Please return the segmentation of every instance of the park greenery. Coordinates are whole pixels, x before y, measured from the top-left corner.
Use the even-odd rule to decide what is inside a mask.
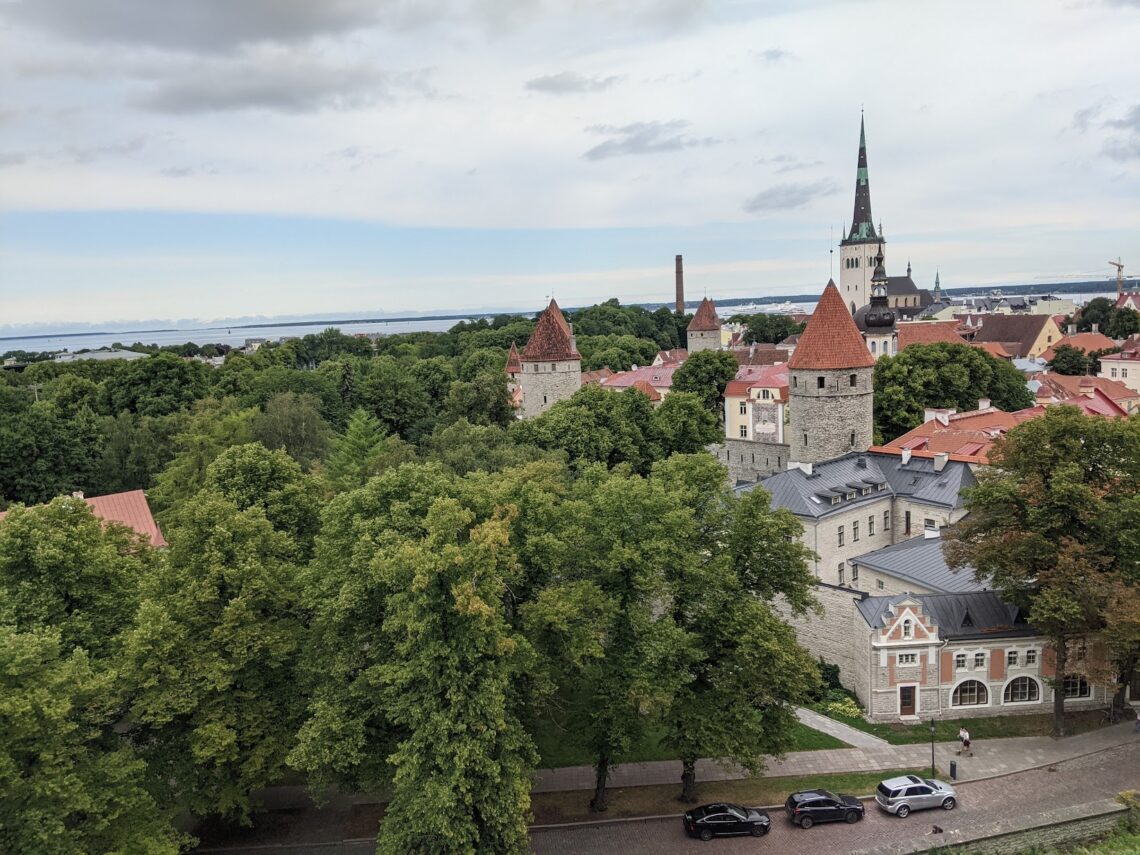
[[[697,352],[674,374],[674,389],[657,407],[638,389],[616,392],[592,384],[525,423],[514,418],[504,367],[510,345],[526,343],[534,318],[504,316],[371,341],[330,331],[227,356],[216,368],[192,358],[220,348],[147,348],[148,359],[33,363],[0,377],[0,633],[0,851],[175,853],[188,844],[186,818],[255,823],[261,789],[301,778],[319,799],[330,788],[391,793],[377,845],[380,852],[525,852],[531,781],[541,739],[570,733],[597,773],[589,809],[606,811],[608,772],[652,743],[683,763],[682,800],[698,798],[697,758],[711,757],[752,770],[796,743],[795,705],[820,700],[820,672],[782,618],[816,608],[798,521],[759,489],[737,496],[706,446],[721,437],[722,392],[737,368],[731,354]],[[1010,433],[1001,470],[974,492],[960,554],[1019,601],[1061,645],[1090,631],[1112,628],[1105,655],[1122,670],[1140,649],[1136,422],[1096,422],[1053,412]],[[974,348],[942,344],[911,347],[875,367],[876,429],[886,439],[917,425],[926,406],[974,407],[981,396],[1008,410],[1032,403],[1017,371]],[[572,316],[585,367],[645,365],[659,349],[683,346],[688,317],[606,302]],[[170,546],[158,550],[128,529],[100,523],[73,491],[92,496],[145,489]]]
[[[330,331],[228,358],[217,368],[166,350],[133,362],[37,362],[0,377],[0,484],[8,513],[0,529],[0,840],[2,851],[176,853],[189,842],[187,817],[256,823],[260,790],[302,778],[319,798],[329,787],[391,793],[377,843],[380,852],[525,852],[537,733],[572,732],[598,773],[590,808],[605,811],[608,772],[651,740],[686,766],[682,798],[697,799],[696,758],[712,756],[753,769],[794,745],[799,731],[792,710],[816,690],[818,671],[776,608],[813,609],[812,580],[794,516],[772,509],[762,490],[738,498],[705,446],[721,435],[717,412],[699,391],[673,393],[655,409],[644,393],[587,387],[527,423],[513,419],[503,367],[511,342],[525,342],[534,321],[510,316],[371,343]],[[609,303],[574,317],[583,356],[620,353],[640,365],[659,348],[679,345],[685,319]],[[161,550],[125,527],[102,524],[72,491],[95,495],[145,488],[169,545]]]

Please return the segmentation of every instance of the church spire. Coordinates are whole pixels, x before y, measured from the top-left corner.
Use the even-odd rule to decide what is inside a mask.
[[[852,225],[847,237],[848,241],[876,240],[878,238],[872,218],[869,185],[864,121],[861,115],[856,188],[854,204],[854,211]]]

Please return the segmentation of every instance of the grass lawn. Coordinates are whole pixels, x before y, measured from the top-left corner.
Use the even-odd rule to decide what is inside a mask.
[[[592,765],[593,759],[588,750],[571,732],[563,730],[547,717],[536,723],[533,733],[539,752],[541,768],[551,768]],[[656,728],[648,731],[621,762],[641,762],[676,759],[675,753],[661,744],[665,728]],[[850,746],[836,738],[796,722],[794,734],[794,743],[789,751],[808,751],[833,748],[845,748]]]
[[[936,722],[936,742],[956,742],[960,724],[964,722],[973,740],[1013,737],[1048,736],[1052,734],[1052,714],[1017,715],[982,718],[947,719]],[[898,723],[870,723],[861,718],[831,715],[821,708],[817,711],[855,728],[882,738],[893,744],[925,743],[930,741],[929,722],[910,725]],[[1103,712],[1099,710],[1089,710],[1066,714],[1067,731],[1071,734],[1081,733],[1097,729],[1103,725]]]
[[[679,782],[674,785],[645,786],[607,789],[609,808],[604,814],[590,813],[588,805],[592,793],[588,791],[570,791],[532,794],[532,807],[535,824],[545,824],[655,815],[680,814],[687,806],[676,800],[680,790]],[[752,806],[782,804],[790,793],[803,789],[821,787],[851,795],[866,795],[871,793],[879,782],[894,775],[911,774],[924,775],[930,771],[904,769],[799,777],[764,777],[701,783],[698,779],[697,796],[699,803],[726,801]]]

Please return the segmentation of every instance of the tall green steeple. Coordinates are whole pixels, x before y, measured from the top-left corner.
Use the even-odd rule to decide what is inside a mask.
[[[880,238],[874,227],[871,210],[864,121],[861,115],[859,147],[853,218],[851,228],[845,240],[853,242],[876,241]]]
[[[940,283],[940,275],[938,270],[936,268],[936,275],[933,292],[932,296],[933,296],[935,302],[941,302],[942,294]]]

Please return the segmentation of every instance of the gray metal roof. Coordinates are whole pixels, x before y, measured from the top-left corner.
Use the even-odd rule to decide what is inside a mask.
[[[918,537],[850,559],[852,563],[912,584],[938,592],[959,593],[985,590],[985,586],[975,580],[973,567],[965,567],[956,571],[947,565],[943,552],[943,543],[940,537]]]
[[[1024,621],[1017,607],[1003,602],[994,592],[981,592],[932,594],[902,594],[889,597],[868,597],[855,604],[870,628],[884,627],[890,614],[889,607],[908,598],[921,603],[924,613],[932,617],[942,639],[962,639],[1029,636],[1040,633]]]
[[[977,483],[967,463],[947,461],[941,472],[935,472],[933,459],[913,457],[905,465],[899,455],[864,452],[854,452],[832,460],[814,464],[811,476],[796,467],[766,478],[758,483],[771,494],[773,507],[787,509],[798,516],[818,519],[864,504],[869,504],[885,496],[899,495],[916,502],[947,508],[961,507],[960,489]],[[862,495],[860,489],[847,486],[858,483],[873,485],[869,495]],[[747,484],[736,487],[738,493],[750,492],[757,484]],[[833,494],[842,496],[838,504],[832,504],[830,498]],[[845,498],[853,489],[856,494],[853,499]],[[882,491],[876,488],[882,482],[887,486]]]

